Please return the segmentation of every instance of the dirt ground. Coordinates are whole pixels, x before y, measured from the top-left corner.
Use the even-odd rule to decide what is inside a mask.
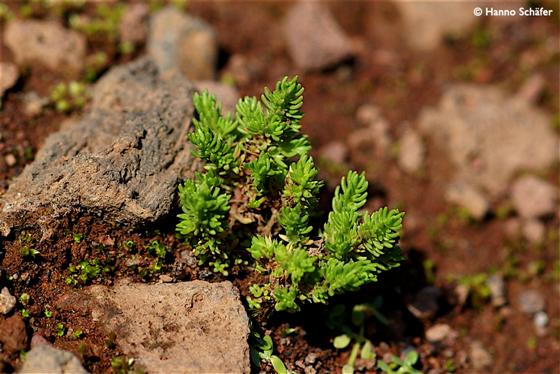
[[[386,326],[369,317],[365,334],[374,342],[378,359],[389,353],[399,355],[412,345],[420,355],[419,368],[424,372],[476,373],[468,359],[473,340],[481,343],[494,359],[484,371],[499,373],[560,373],[559,237],[558,232],[559,214],[545,220],[546,236],[537,246],[522,239],[513,240],[506,232],[506,218],[513,214],[490,214],[479,223],[464,217],[458,209],[444,200],[445,186],[454,169],[442,150],[428,142],[426,164],[421,174],[414,176],[403,173],[394,157],[379,161],[369,148],[350,149],[348,161],[342,168],[325,168],[320,173],[334,182],[349,168],[365,171],[372,187],[368,209],[384,205],[404,210],[407,216],[401,244],[408,261],[384,277],[381,284],[335,300],[334,304],[354,305],[382,297],[383,303],[379,310],[390,321]],[[279,2],[223,2],[189,1],[187,12],[210,23],[217,33],[221,50],[218,74],[224,81],[232,75],[228,64],[233,56],[242,56],[252,71],[250,80],[235,83],[241,95],[256,95],[283,75],[298,74],[305,89],[303,132],[309,136],[316,157],[321,158],[320,147],[334,140],[345,140],[361,126],[355,113],[366,103],[377,106],[390,125],[389,134],[397,140],[425,107],[437,105],[444,89],[454,81],[496,85],[511,93],[517,92],[529,75],[538,73],[545,78],[537,106],[558,117],[560,84],[559,69],[560,47],[553,58],[546,53],[543,40],[548,35],[559,35],[558,17],[517,18],[506,24],[484,20],[473,31],[446,41],[430,53],[408,49],[397,31],[402,27],[393,5],[386,2],[327,2],[338,23],[359,47],[353,59],[323,71],[303,72],[292,62],[280,33],[280,23],[291,4]],[[222,278],[186,262],[180,255],[189,249],[174,236],[174,218],[137,232],[107,225],[88,216],[71,221],[61,222],[61,230],[46,242],[39,242],[34,232],[18,232],[0,246],[2,280],[17,298],[26,292],[32,301],[28,306],[18,302],[17,309],[26,309],[30,316],[26,320],[28,338],[38,334],[58,347],[74,352],[91,372],[111,372],[111,359],[121,353],[88,317],[55,311],[56,299],[74,288],[66,283],[70,266],[81,259],[98,260],[109,275],[92,281],[109,285],[123,276],[149,282],[167,274],[175,280],[217,280]],[[4,192],[45,141],[69,117],[48,106],[35,118],[24,113],[21,95],[32,90],[46,97],[54,84],[66,79],[63,73],[35,65],[23,73],[17,84],[4,95],[0,117],[0,193]],[[334,348],[331,341],[338,333],[323,326],[329,310],[311,307],[295,315],[276,315],[261,324],[272,334],[277,353],[289,368],[302,372],[310,353],[316,354],[316,372],[339,372],[351,352]],[[486,299],[461,302],[455,292],[459,276],[504,273],[510,305],[497,309]],[[545,334],[536,334],[532,319],[515,306],[521,292],[535,288],[544,296],[549,323]],[[412,315],[407,306],[419,290],[431,284],[442,290],[443,300],[435,316],[421,320]],[[129,61],[143,52],[142,45],[132,55],[119,55],[110,41],[89,41],[88,54],[104,50],[110,58],[107,67]],[[156,259],[140,250],[156,239],[171,249],[159,274],[149,270]],[[448,324],[459,336],[443,344],[428,342],[424,332],[436,324]],[[21,355],[0,353],[2,372],[19,368]],[[84,338],[56,334],[58,322],[83,332]],[[33,246],[41,255],[31,260],[21,256],[22,248]],[[555,166],[542,177],[558,186],[559,171]],[[14,61],[10,50],[0,41],[0,61]],[[535,61],[530,72],[521,67],[523,58]],[[142,257],[135,267],[129,266],[129,254]],[[16,164],[9,166],[4,159],[7,154],[16,155]],[[243,291],[248,290],[244,278],[233,281]],[[8,7],[18,14],[20,3],[7,2]],[[376,372],[363,362],[361,372]],[[94,4],[88,3],[82,12],[91,12]],[[494,205],[494,213],[508,201]],[[53,310],[53,317],[46,317],[44,310]],[[324,195],[325,203],[333,191],[327,190]],[[261,370],[273,370],[263,364]]]

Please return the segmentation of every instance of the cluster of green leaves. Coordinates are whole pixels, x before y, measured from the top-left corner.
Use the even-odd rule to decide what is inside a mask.
[[[406,354],[403,359],[394,355],[391,358],[389,363],[384,362],[383,360],[379,360],[377,366],[383,373],[392,374],[421,374],[421,371],[413,367],[418,361],[419,357],[418,353],[414,350],[410,350]]]
[[[334,338],[333,344],[336,349],[345,349],[353,343],[351,351],[348,360],[342,369],[342,374],[352,374],[354,371],[354,366],[357,358],[364,360],[374,360],[376,356],[373,343],[365,336],[366,324],[369,318],[373,317],[382,324],[388,325],[389,321],[383,316],[379,310],[382,304],[382,299],[378,296],[373,302],[354,305],[350,310],[341,304],[334,306],[331,310],[326,321],[327,326],[331,329],[342,333]]]
[[[66,284],[73,286],[86,285],[90,283],[94,280],[98,279],[104,274],[112,273],[113,269],[111,266],[103,264],[97,259],[92,260],[85,260],[81,261],[76,265],[70,265],[68,269],[69,273],[65,280]]]
[[[57,83],[51,90],[50,97],[57,111],[63,113],[67,113],[78,110],[81,110],[84,106],[87,100],[86,85],[80,82],[74,81],[67,83]]]
[[[253,309],[271,305],[277,310],[297,311],[304,302],[325,303],[331,297],[376,281],[379,274],[398,265],[402,258],[397,244],[402,225],[403,213],[385,208],[371,214],[362,211],[367,199],[368,184],[363,173],[349,172],[336,190],[327,222],[319,232],[309,221],[317,214],[318,193],[323,183],[317,179],[318,172],[309,154],[310,146],[306,137],[300,134],[300,122],[302,118],[303,88],[296,78],[285,78],[277,83],[274,90],[265,89],[261,99],[246,97],[239,101],[234,115],[222,113],[220,104],[207,91],[193,96],[197,114],[189,140],[194,146],[194,155],[203,161],[204,169],[178,187],[182,210],[177,230],[191,245],[201,264],[209,264],[216,271],[226,274],[231,266],[237,264],[251,264],[263,282],[254,284],[250,290],[249,304]]]

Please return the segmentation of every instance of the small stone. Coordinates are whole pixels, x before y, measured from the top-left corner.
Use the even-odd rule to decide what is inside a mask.
[[[466,183],[458,182],[459,183],[454,183],[449,186],[446,191],[445,197],[448,202],[456,204],[466,209],[474,219],[481,220],[486,214],[489,208],[489,203],[486,197],[476,188]]]
[[[25,114],[31,117],[37,116],[42,113],[43,108],[49,104],[49,99],[46,97],[42,97],[38,95],[35,91],[30,91],[32,92],[25,93],[23,97],[24,110]]]
[[[306,364],[313,364],[317,361],[318,355],[315,353],[311,352],[306,356],[305,361]]]
[[[18,352],[26,348],[28,339],[25,323],[21,315],[17,313],[6,319],[0,320],[0,346],[2,346],[2,351],[11,354]]]
[[[504,224],[504,230],[506,234],[508,237],[513,239],[518,238],[520,233],[521,227],[521,221],[517,218],[509,218]]]
[[[427,340],[433,343],[437,342],[441,342],[445,340],[449,340],[452,341],[457,338],[458,334],[449,325],[445,324],[436,324],[427,329],[425,334]]]
[[[7,154],[4,158],[7,165],[7,166],[12,167],[16,165],[17,161],[16,157],[13,154],[9,153],[11,154]]]
[[[529,243],[533,244],[537,244],[541,243],[544,239],[546,229],[543,223],[536,219],[529,219],[524,221],[522,225],[522,230],[523,236]]]
[[[460,284],[456,286],[454,290],[455,294],[456,295],[458,300],[457,301],[459,305],[464,305],[466,302],[469,295],[469,289],[466,285]]]
[[[327,144],[320,148],[319,153],[320,157],[321,157],[336,164],[344,164],[348,156],[348,147],[342,142],[338,141],[334,141]]]
[[[373,105],[369,104],[364,104],[359,107],[356,113],[356,118],[360,124],[364,126],[368,126],[374,123],[382,118],[381,113],[379,108]]]
[[[436,315],[436,314],[439,309],[439,300],[443,294],[439,288],[431,286],[427,286],[420,290],[416,295],[413,302],[407,306],[410,312],[418,318],[423,319],[427,319],[431,318]]]
[[[519,308],[525,313],[530,314],[534,314],[543,311],[545,306],[545,300],[543,296],[539,291],[535,290],[528,290],[523,292],[519,295],[518,300]]]
[[[213,29],[206,22],[183,13],[172,6],[167,6],[152,16],[147,46],[148,53],[152,56],[163,74],[170,70],[179,69],[189,80],[214,80],[218,54],[217,38]]]
[[[226,70],[231,76],[236,84],[242,86],[246,85],[251,82],[255,75],[255,68],[253,65],[252,61],[249,60],[244,56],[240,54],[235,54],[230,57],[228,62]]]
[[[85,36],[75,31],[66,29],[59,23],[54,21],[19,20],[15,20],[8,23],[5,31],[4,40],[7,46],[11,50],[18,65],[39,62],[43,64],[50,69],[56,71],[69,71],[75,75],[81,71],[84,61],[86,49],[86,41]]]
[[[373,147],[373,156],[381,158],[385,158],[387,154],[392,141],[389,130],[389,124],[383,117],[379,117],[369,124],[368,127],[357,129],[350,134],[347,140],[348,146],[352,149],[363,147]]]
[[[208,90],[209,93],[215,95],[217,100],[222,104],[222,113],[235,113],[236,105],[238,101],[239,97],[239,93],[235,87],[228,85],[212,81],[195,81],[194,84],[196,89],[200,91]]]
[[[66,351],[60,350],[48,345],[43,344],[33,348],[32,350],[27,353],[24,363],[19,373],[22,374],[49,373],[72,374],[87,374],[87,371],[82,367],[79,359],[71,353]]]
[[[408,129],[404,134],[400,141],[399,152],[399,165],[405,172],[414,173],[418,172],[423,167],[425,152],[425,147],[419,134],[414,129]]]
[[[492,303],[494,306],[499,307],[504,306],[507,302],[505,284],[504,280],[502,276],[498,274],[494,274],[488,278],[487,283],[491,293]]]
[[[283,26],[289,54],[299,67],[308,70],[314,70],[326,68],[340,62],[352,54],[351,41],[344,33],[325,5],[318,2],[301,1],[292,6],[287,15]]]
[[[475,341],[470,344],[469,351],[469,357],[472,365],[475,370],[481,370],[489,367],[492,365],[493,361],[492,357],[488,351],[483,347],[482,343],[478,342],[479,341]]]
[[[9,288],[3,287],[1,292],[0,295],[0,313],[5,315],[10,313],[16,304],[16,298],[10,294],[10,293],[8,289]]]
[[[141,43],[147,38],[148,26],[149,9],[147,5],[142,3],[135,3],[129,6],[128,6],[122,17],[119,29],[121,42],[137,43]]]
[[[530,103],[534,103],[538,100],[542,93],[546,82],[541,74],[535,74],[528,79],[522,86],[517,94],[517,97]]]
[[[17,68],[14,64],[4,62],[0,62],[0,98],[2,97],[5,91],[13,86],[16,82],[19,76]]]
[[[521,217],[528,218],[536,218],[548,215],[554,213],[556,208],[556,190],[554,186],[534,176],[526,175],[516,180],[513,185],[511,193],[514,206]]]
[[[533,322],[537,331],[538,335],[542,336],[546,334],[546,328],[549,322],[549,318],[547,314],[541,311],[536,313],[533,319]]]

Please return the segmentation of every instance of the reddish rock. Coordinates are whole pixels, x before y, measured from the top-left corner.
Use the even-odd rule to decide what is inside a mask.
[[[27,346],[28,338],[24,321],[20,314],[15,314],[9,318],[0,321],[0,342],[3,351],[9,354],[13,354],[25,349]]]

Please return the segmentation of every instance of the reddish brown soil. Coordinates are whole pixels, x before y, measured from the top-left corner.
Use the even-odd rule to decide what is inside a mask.
[[[350,166],[366,171],[376,191],[368,206],[372,208],[381,204],[399,207],[408,213],[401,245],[409,259],[401,268],[384,277],[383,284],[334,301],[350,305],[371,300],[371,294],[383,296],[382,312],[391,322],[387,328],[373,320],[368,321],[367,336],[375,343],[378,358],[389,352],[398,354],[410,344],[421,354],[421,370],[442,369],[451,361],[458,372],[473,372],[465,360],[470,340],[479,340],[494,356],[492,372],[554,373],[560,371],[560,308],[558,301],[557,279],[551,276],[558,253],[558,216],[547,221],[548,239],[539,247],[506,239],[503,220],[490,216],[482,223],[467,222],[443,201],[443,185],[453,170],[441,151],[431,146],[428,151],[427,172],[414,178],[399,171],[395,160],[374,160],[368,150],[351,150]],[[231,3],[193,1],[188,8],[191,13],[208,21],[216,30],[224,53],[220,74],[226,74],[228,56],[235,54],[243,55],[254,72],[251,81],[238,84],[241,94],[258,95],[264,85],[270,86],[282,75],[299,74],[306,89],[303,128],[316,149],[332,140],[344,139],[359,126],[354,113],[362,104],[375,103],[392,125],[390,132],[396,137],[403,132],[405,121],[414,122],[421,108],[437,103],[443,88],[450,83],[461,81],[497,84],[514,93],[529,73],[522,66],[523,59],[537,61],[530,73],[538,72],[546,78],[545,89],[539,105],[552,113],[559,113],[559,52],[553,60],[544,59],[545,37],[560,32],[557,18],[527,18],[506,26],[486,25],[481,28],[491,36],[487,47],[475,47],[472,42],[474,33],[449,43],[428,54],[416,53],[407,49],[394,31],[400,27],[395,11],[389,3],[352,2],[328,3],[341,25],[361,48],[354,61],[323,72],[302,73],[293,64],[286,51],[279,24],[289,5],[280,3],[241,2]],[[141,277],[137,268],[147,266],[154,260],[142,249],[155,239],[163,243],[174,253],[165,259],[161,275],[171,276],[173,280],[214,279],[218,277],[184,259],[189,250],[174,237],[174,218],[141,232],[131,232],[85,217],[77,221],[63,223],[65,229],[46,242],[38,243],[35,233],[16,233],[2,246],[1,279],[17,297],[26,292],[32,301],[25,307],[32,316],[26,320],[29,335],[41,335],[56,346],[73,351],[81,358],[87,369],[96,372],[109,372],[111,358],[119,354],[108,336],[86,316],[56,311],[57,299],[73,288],[65,283],[70,265],[84,259],[96,259],[111,269],[108,274],[95,282],[110,284],[117,278],[128,276],[144,282],[158,279],[159,275]],[[5,95],[0,116],[0,194],[33,158],[48,134],[54,132],[67,117],[48,107],[35,119],[23,114],[20,94],[33,90],[45,96],[52,85],[64,78],[62,74],[35,66],[20,78],[18,85]],[[302,371],[296,364],[312,352],[317,354],[317,372],[338,372],[350,354],[332,349],[332,338],[338,334],[325,328],[326,308],[312,307],[295,315],[275,315],[262,326],[272,333],[278,355],[294,370]],[[509,264],[514,264],[512,275],[507,281],[509,299],[514,305],[501,312],[487,303],[477,307],[458,305],[449,276],[503,270]],[[432,282],[444,290],[447,304],[432,321],[420,322],[407,311],[406,302],[423,286]],[[547,300],[547,313],[551,320],[548,335],[536,337],[531,319],[515,307],[517,295],[528,288],[538,288]],[[435,323],[447,323],[461,335],[450,347],[438,347],[424,341],[424,330]],[[88,52],[103,50],[110,56],[111,65],[129,60],[135,56],[117,56],[114,44],[92,40]],[[83,330],[83,337],[56,336],[56,324],[60,322],[67,328]],[[21,248],[32,245],[41,254],[32,260],[22,258]],[[19,352],[3,357],[8,369],[20,366]],[[435,263],[435,280],[424,274],[423,263],[426,259]],[[527,268],[537,260],[544,262],[544,271],[532,275]],[[12,61],[12,56],[0,41],[0,61]],[[17,164],[9,168],[3,159],[9,153],[16,155]],[[141,259],[138,267],[128,266],[130,258],[136,255]],[[547,177],[558,182],[558,170],[552,170]],[[84,235],[79,244],[73,240],[74,232]],[[296,329],[291,335],[282,336],[288,327]],[[246,288],[246,280],[236,280],[242,290]],[[129,239],[135,243],[132,249],[124,246]],[[53,312],[53,317],[45,318],[45,309]]]

